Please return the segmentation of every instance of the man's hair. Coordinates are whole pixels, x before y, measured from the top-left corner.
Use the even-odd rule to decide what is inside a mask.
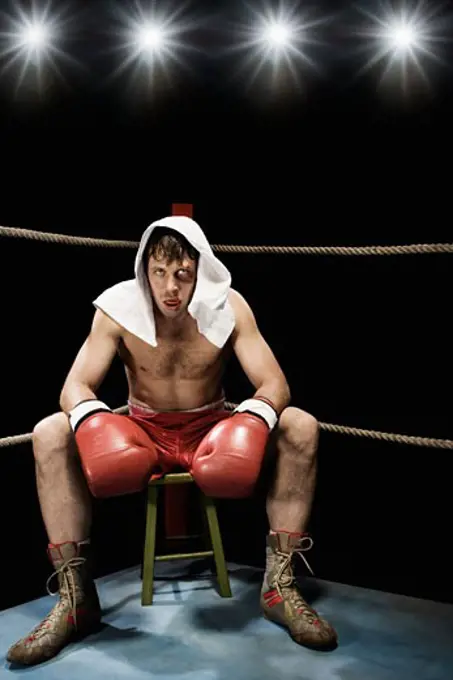
[[[158,260],[163,259],[169,262],[181,261],[186,254],[189,258],[198,262],[199,252],[189,243],[185,237],[175,230],[165,227],[156,227],[153,231],[147,245],[146,254],[146,262],[151,256]]]

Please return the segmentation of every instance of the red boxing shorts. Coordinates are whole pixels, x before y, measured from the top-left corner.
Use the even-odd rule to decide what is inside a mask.
[[[232,412],[225,408],[225,399],[223,398],[217,401],[199,408],[188,410],[166,411],[156,411],[128,400],[129,415],[125,416],[141,426],[143,430],[147,433],[155,446],[158,454],[159,469],[153,472],[152,478],[157,478],[176,468],[182,468],[186,470],[190,468],[193,455],[204,437],[216,423],[230,416]]]

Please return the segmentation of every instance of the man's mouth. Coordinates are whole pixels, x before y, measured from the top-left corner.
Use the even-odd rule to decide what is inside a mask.
[[[180,306],[181,302],[180,300],[164,300],[164,306],[165,306],[170,309],[173,310],[177,309]]]

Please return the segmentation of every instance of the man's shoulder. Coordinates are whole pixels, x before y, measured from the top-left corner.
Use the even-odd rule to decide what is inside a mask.
[[[243,294],[236,290],[231,288],[229,292],[229,296],[228,300],[230,304],[234,314],[235,318],[235,324],[236,328],[241,321],[245,321],[250,318],[254,316],[250,305],[247,300]]]
[[[243,294],[236,289],[230,288],[229,293],[228,300],[230,304],[231,304],[233,308],[237,308],[247,306],[249,306],[247,301]]]
[[[98,334],[113,337],[118,340],[123,337],[125,329],[107,312],[99,307],[96,307],[93,318],[92,325],[92,330]]]
[[[95,318],[104,321],[101,321],[105,327],[110,326],[110,330],[119,334],[123,333],[125,329],[123,324],[124,314],[124,310],[134,308],[137,301],[137,287],[135,279],[130,279],[116,283],[102,291],[92,302],[95,308]]]

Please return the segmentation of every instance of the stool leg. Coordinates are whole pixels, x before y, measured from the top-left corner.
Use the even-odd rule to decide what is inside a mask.
[[[145,544],[144,546],[143,565],[142,596],[142,605],[151,605],[153,598],[154,568],[155,562],[156,537],[157,527],[157,513],[158,487],[149,485],[148,489],[146,519]]]
[[[228,573],[226,565],[217,514],[216,507],[213,499],[201,493],[202,500],[208,524],[216,568],[220,594],[223,597],[232,597]]]

